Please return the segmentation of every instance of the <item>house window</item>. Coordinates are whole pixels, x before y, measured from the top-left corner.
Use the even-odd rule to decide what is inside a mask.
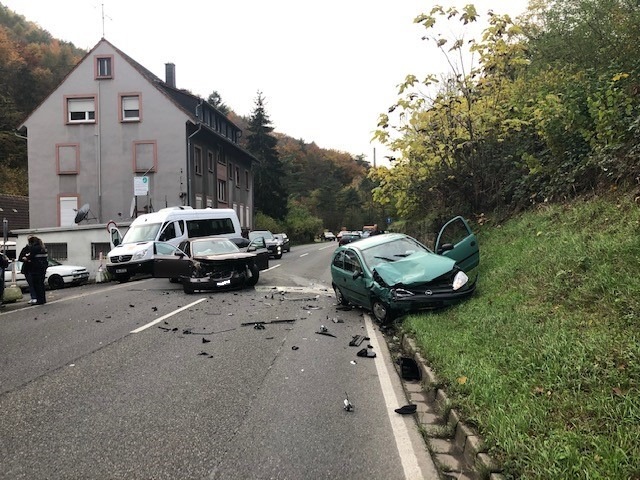
[[[251,224],[250,211],[249,206],[246,206],[245,209],[245,216],[246,224],[245,226],[250,229],[251,229]]]
[[[214,172],[214,153],[210,151],[208,151],[208,171],[210,172]]]
[[[203,207],[203,198],[201,194],[196,194],[195,197],[195,208],[198,209],[202,209]]]
[[[250,181],[249,171],[247,170],[245,170],[245,186],[247,191],[249,190],[250,184],[249,179]]]
[[[73,175],[78,174],[79,168],[79,144],[56,144],[56,166],[58,175]]]
[[[91,242],[91,260],[99,260],[106,259],[108,253],[111,249],[111,246],[109,242],[103,242],[97,243]]]
[[[208,196],[206,196],[206,207],[208,208],[212,208],[213,206],[213,201],[212,197]]]
[[[228,172],[228,176],[229,180],[233,180],[233,166],[229,161],[227,168]]]
[[[202,151],[199,147],[195,147],[194,152],[194,164],[195,174],[200,175],[202,175],[203,170],[202,157]]]
[[[224,155],[224,151],[223,151],[222,147],[218,147],[217,152],[217,162],[222,164],[226,164],[226,159]]]
[[[48,256],[53,259],[58,260],[67,260],[68,256],[67,249],[67,243],[47,243],[46,245]]]
[[[132,95],[120,95],[120,122],[141,121],[140,108],[140,94],[134,94]]]
[[[112,68],[113,56],[102,56],[96,57],[95,72],[95,79],[109,79],[113,77]]]
[[[66,98],[67,123],[95,123],[95,97],[88,97],[84,98]]]
[[[238,166],[236,166],[234,170],[234,180],[237,188],[240,188],[241,184],[240,179],[240,170]]]
[[[225,180],[221,180],[219,179],[217,183],[217,200],[220,202],[226,203],[226,199],[227,197],[226,193],[227,189],[227,185]]]
[[[133,167],[135,173],[142,173],[157,172],[157,141],[133,141]]]

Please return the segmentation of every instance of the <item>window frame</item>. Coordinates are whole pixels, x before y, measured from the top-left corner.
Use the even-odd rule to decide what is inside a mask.
[[[98,112],[98,108],[97,95],[66,95],[63,97],[64,105],[65,125],[91,124],[97,124]],[[81,102],[83,101],[89,101],[93,103],[93,110],[84,110],[85,118],[81,119],[71,119],[71,114],[80,112],[80,110],[72,110],[69,105],[75,102]],[[91,117],[91,113],[93,113],[93,118]]]
[[[114,76],[114,55],[97,55],[93,58],[95,59],[94,66],[94,76],[96,80],[112,79]],[[105,74],[101,73],[101,63],[104,62],[108,67],[108,72],[104,73]]]
[[[119,122],[123,123],[136,123],[142,121],[142,94],[139,92],[129,92],[127,93],[120,93],[118,96]],[[127,117],[125,114],[125,99],[132,99],[137,97],[138,107],[137,111],[138,113],[137,117]]]
[[[217,200],[218,202],[227,203],[227,181],[222,179],[218,179],[217,182]]]
[[[79,173],[80,161],[80,143],[60,143],[55,145],[56,171],[57,175],[76,175]],[[75,168],[67,170],[63,169],[60,162],[60,150],[63,148],[73,148],[75,151]]]

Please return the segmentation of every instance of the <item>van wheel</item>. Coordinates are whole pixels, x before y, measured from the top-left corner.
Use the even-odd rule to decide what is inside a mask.
[[[254,264],[249,267],[249,268],[251,272],[251,277],[246,281],[246,285],[250,287],[255,286],[257,283],[259,279],[259,268]]]
[[[120,283],[125,283],[129,281],[130,277],[130,275],[126,274],[116,274],[114,279]]]

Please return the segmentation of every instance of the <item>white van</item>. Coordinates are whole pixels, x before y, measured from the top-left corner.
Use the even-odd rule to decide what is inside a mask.
[[[239,220],[234,210],[217,208],[194,209],[187,206],[165,208],[153,213],[140,215],[132,223],[123,237],[113,221],[108,226],[112,243],[114,247],[107,255],[107,270],[115,279],[121,282],[128,281],[131,276],[140,273],[153,274],[153,260],[156,253],[157,241],[168,243],[175,247],[188,238],[192,238],[208,236],[220,236],[230,238],[241,238],[241,229]]]

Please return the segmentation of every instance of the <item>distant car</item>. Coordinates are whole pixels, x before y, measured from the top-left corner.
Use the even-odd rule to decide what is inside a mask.
[[[467,273],[479,264],[479,249],[476,238],[465,220],[461,217],[456,217],[445,224],[438,236],[434,252],[412,237],[398,233],[375,235],[337,248],[332,258],[331,271],[332,283],[338,304],[351,304],[370,310],[377,321],[382,323],[391,321],[398,315],[447,306],[467,298],[474,293],[477,278],[470,282]]]
[[[205,237],[201,238],[190,239],[181,243],[179,249],[187,255],[188,262],[187,271],[181,270],[179,277],[185,293],[190,294],[198,290],[226,290],[254,286],[258,281],[260,271],[268,269],[269,253],[262,238],[251,240],[244,251],[233,240],[217,237]],[[176,275],[176,270],[166,273],[170,278]]]
[[[334,241],[336,240],[336,236],[330,231],[326,231],[322,233],[321,238],[324,241]]]
[[[280,233],[278,234],[274,234],[274,238],[280,242],[282,249],[283,252],[290,252],[291,248],[290,245],[290,241],[286,233]]]
[[[362,238],[360,233],[358,232],[342,232],[342,234],[339,239],[339,245],[341,246],[361,239]]]
[[[82,285],[88,283],[90,274],[86,267],[63,264],[53,259],[48,259],[48,267],[45,276],[45,285],[52,289],[58,289],[74,285]],[[16,273],[16,285],[23,289],[29,288],[25,276],[20,271],[22,267],[22,261],[17,261],[9,264],[9,266],[5,271],[4,277],[5,281],[5,285],[10,285],[12,280],[12,264],[15,263]]]
[[[274,237],[273,233],[267,230],[257,230],[249,232],[249,240],[254,240],[260,238],[264,238],[265,243],[270,255],[276,259],[280,259],[282,257],[283,249],[281,243]]]

